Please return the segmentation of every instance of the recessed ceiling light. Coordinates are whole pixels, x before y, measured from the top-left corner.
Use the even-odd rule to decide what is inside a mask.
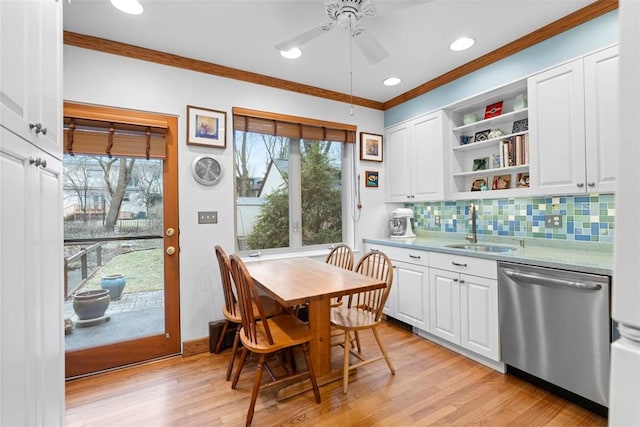
[[[285,58],[290,59],[294,59],[299,58],[302,54],[302,50],[296,47],[286,51],[280,51],[280,54]]]
[[[110,0],[112,5],[121,11],[128,14],[134,15],[138,15],[142,13],[144,9],[142,5],[136,0]]]
[[[460,51],[465,50],[471,47],[475,44],[475,40],[472,38],[465,37],[461,37],[456,40],[450,45],[450,49],[454,51]]]
[[[384,80],[383,83],[386,86],[393,86],[398,85],[401,81],[402,80],[396,77],[389,77]]]

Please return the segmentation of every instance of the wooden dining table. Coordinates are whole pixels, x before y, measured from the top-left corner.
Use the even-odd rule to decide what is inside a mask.
[[[309,324],[312,336],[310,351],[312,362],[319,384],[325,384],[342,376],[342,370],[332,372],[331,361],[331,349],[330,304],[331,298],[343,296],[356,292],[385,287],[385,282],[311,258],[298,257],[294,258],[246,262],[247,269],[257,285],[284,307],[292,307],[307,303],[309,308]]]

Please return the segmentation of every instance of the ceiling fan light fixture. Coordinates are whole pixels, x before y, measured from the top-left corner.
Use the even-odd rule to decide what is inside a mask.
[[[125,13],[133,15],[138,15],[142,13],[144,9],[142,5],[136,0],[110,0],[111,4],[119,10]]]
[[[287,50],[281,50],[280,53],[284,58],[290,59],[294,59],[298,58],[302,55],[302,51],[299,47],[294,47],[294,48]]]
[[[467,49],[471,47],[475,44],[475,39],[467,37],[461,37],[456,40],[450,45],[450,49],[454,51],[462,51]]]
[[[401,83],[401,79],[396,77],[387,77],[383,82],[384,85],[387,86],[395,86]]]

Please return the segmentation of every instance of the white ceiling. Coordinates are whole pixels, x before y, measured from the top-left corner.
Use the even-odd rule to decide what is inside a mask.
[[[143,15],[133,16],[124,14],[113,7],[108,0],[71,0],[64,2],[64,30],[94,36],[187,57],[347,94],[351,93],[349,43],[348,32],[337,27],[302,46],[303,56],[296,60],[285,60],[273,46],[329,20],[321,0],[231,0],[140,0],[145,9]],[[430,80],[594,2],[588,0],[372,0],[378,15],[358,22],[389,51],[389,57],[374,65],[369,64],[354,44],[352,53],[353,81],[352,92],[356,96],[382,102],[389,100]],[[448,45],[460,35],[476,38],[476,45],[465,52],[451,52]],[[382,86],[382,80],[390,76],[400,77],[403,83],[394,87]]]

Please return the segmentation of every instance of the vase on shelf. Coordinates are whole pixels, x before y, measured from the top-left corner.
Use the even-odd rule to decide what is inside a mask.
[[[123,290],[126,284],[126,279],[124,275],[120,274],[110,274],[102,277],[100,283],[102,289],[108,289],[110,297],[112,301],[120,300]]]
[[[513,107],[513,111],[516,111],[521,110],[527,107],[527,96],[524,94],[520,94],[515,97]]]

